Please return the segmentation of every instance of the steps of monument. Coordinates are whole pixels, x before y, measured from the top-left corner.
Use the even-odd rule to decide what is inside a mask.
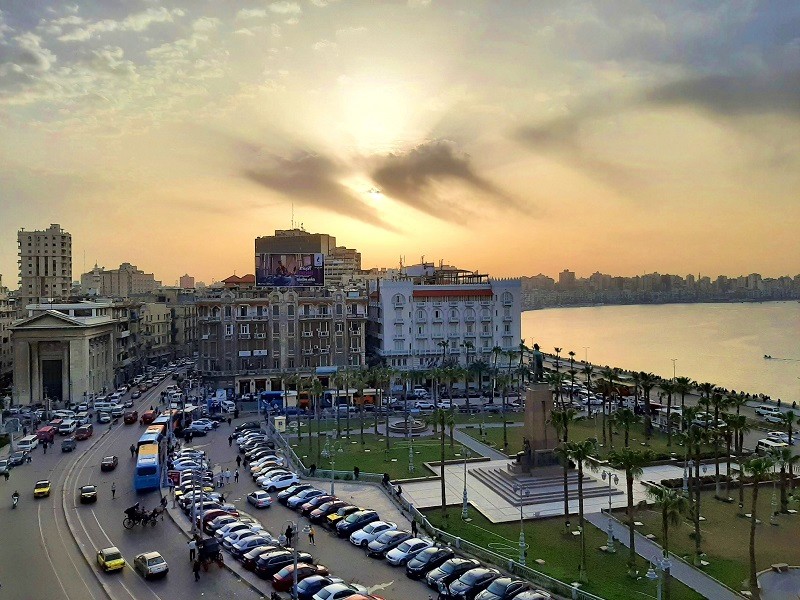
[[[525,494],[521,500],[516,488],[518,484],[513,477],[508,477],[502,469],[496,468],[488,469],[471,469],[470,473],[513,506],[527,506],[555,502],[563,500],[563,478],[557,478],[549,477],[540,479],[530,477],[520,478]],[[601,482],[585,476],[582,493],[584,498],[608,497],[608,487]],[[568,490],[573,499],[577,494],[577,472],[568,480]],[[624,495],[621,491],[613,488],[612,496]]]

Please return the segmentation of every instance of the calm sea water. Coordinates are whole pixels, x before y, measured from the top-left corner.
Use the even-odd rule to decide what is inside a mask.
[[[581,361],[587,352],[589,361],[596,365],[609,365],[631,370],[652,372],[664,377],[673,376],[673,358],[677,359],[676,370],[678,376],[686,376],[700,382],[711,382],[733,390],[765,394],[790,402],[796,399],[800,404],[800,302],[771,302],[767,303],[641,305],[550,309],[524,312],[522,316],[522,335],[528,345],[538,342],[543,351],[552,353],[555,346],[563,348],[562,356],[572,349]],[[764,355],[773,356],[772,360],[763,359]]]

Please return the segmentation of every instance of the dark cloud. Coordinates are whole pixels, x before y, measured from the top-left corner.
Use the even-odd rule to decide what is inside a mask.
[[[455,208],[440,198],[435,189],[436,184],[456,181],[482,193],[489,199],[499,205],[510,206],[521,211],[526,211],[527,207],[523,206],[498,187],[477,173],[472,164],[470,156],[459,151],[454,142],[446,140],[437,140],[421,144],[406,153],[394,153],[375,159],[375,166],[372,171],[372,178],[382,189],[385,194],[400,202],[437,217],[450,213]],[[462,214],[470,212],[462,205],[457,208]]]
[[[329,158],[316,153],[300,152],[289,158],[267,156],[255,145],[243,142],[239,149],[245,151],[257,165],[243,169],[242,174],[251,181],[281,194],[324,210],[331,211],[387,230],[396,231],[394,227],[382,220],[376,210],[363,202],[348,188],[340,183],[340,179],[347,174],[347,170]]]

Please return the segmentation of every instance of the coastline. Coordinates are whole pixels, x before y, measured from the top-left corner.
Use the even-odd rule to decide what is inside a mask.
[[[800,298],[764,299],[741,299],[711,298],[709,299],[687,300],[688,299],[662,300],[656,300],[648,302],[637,301],[625,302],[591,302],[560,304],[554,304],[545,306],[523,307],[522,312],[530,312],[554,309],[583,308],[614,306],[645,306],[652,305],[656,306],[667,305],[723,304],[756,304],[779,303],[792,303],[796,302],[800,303]]]

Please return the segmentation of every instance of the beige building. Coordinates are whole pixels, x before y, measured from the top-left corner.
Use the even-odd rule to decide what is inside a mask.
[[[109,298],[129,298],[134,295],[149,293],[161,286],[161,281],[155,280],[153,273],[146,273],[130,263],[122,263],[119,268],[107,270],[96,265],[90,272],[81,275],[81,294]]]
[[[103,302],[80,302],[72,304],[41,304],[27,306],[27,316],[12,324],[14,361],[14,381],[13,394],[14,402],[20,404],[44,403],[48,400],[80,402],[85,398],[100,394],[114,386],[114,369],[116,324],[111,303]]]
[[[169,359],[171,354],[171,335],[172,315],[171,308],[165,303],[148,302],[141,305],[140,316],[140,333],[142,337],[143,350],[145,362],[152,364]]]
[[[195,289],[195,278],[187,274],[184,275],[179,278],[179,287],[182,289]]]
[[[341,286],[352,285],[359,277],[361,273],[361,254],[357,250],[348,248],[341,246],[337,246],[331,250],[330,254],[325,258],[324,270],[325,286]]]
[[[10,328],[14,318],[14,307],[9,296],[8,289],[2,285],[2,275],[0,275],[0,387],[4,387],[5,384],[11,377],[13,361],[13,350],[11,342],[11,332]]]
[[[23,311],[27,305],[50,302],[60,302],[69,299],[72,280],[72,256],[71,235],[65,231],[57,224],[53,224],[45,231],[27,231],[23,229],[18,231],[19,277],[18,310]]]
[[[336,367],[365,366],[365,338],[367,311],[367,299],[365,290],[291,288],[278,290],[256,289],[251,286],[223,290],[212,296],[197,299],[197,314],[199,337],[199,367],[207,378],[214,380],[220,387],[233,387],[240,393],[279,389],[278,379],[287,372],[311,376],[322,372],[331,373]]]

